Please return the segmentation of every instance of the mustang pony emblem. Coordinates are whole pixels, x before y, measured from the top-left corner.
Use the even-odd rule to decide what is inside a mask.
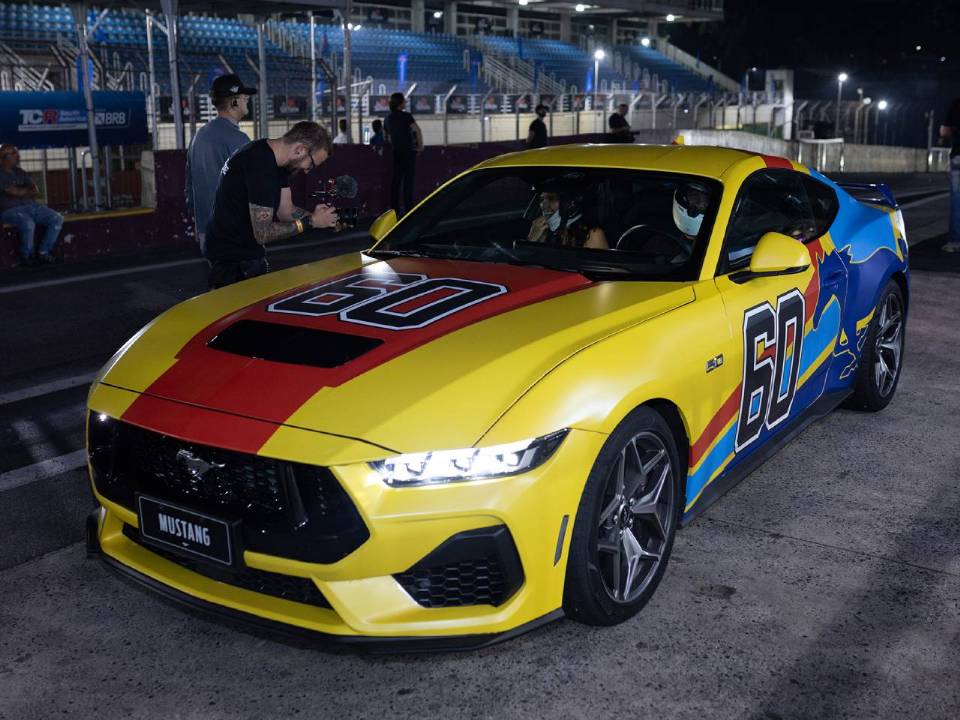
[[[176,460],[186,467],[186,468],[193,477],[198,479],[202,477],[213,468],[221,469],[225,467],[225,463],[208,462],[197,456],[185,449],[177,451]]]

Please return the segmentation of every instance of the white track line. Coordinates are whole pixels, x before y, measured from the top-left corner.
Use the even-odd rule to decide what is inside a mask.
[[[34,282],[18,284],[0,288],[0,294],[5,294],[63,285],[131,274],[201,263],[205,262],[201,257],[163,262],[120,269]],[[368,236],[366,232],[358,232],[336,238],[273,246],[269,249],[273,252],[309,247],[357,239]]]
[[[95,376],[95,372],[56,380],[38,385],[4,393],[0,393],[0,405],[4,405],[76,387],[90,384]]]
[[[6,491],[56,476],[62,473],[83,467],[86,463],[86,451],[82,449],[73,452],[0,474],[0,492]]]
[[[950,195],[950,191],[945,191],[945,192],[918,200],[913,202],[909,201],[900,205],[900,209],[909,209],[949,197]]]

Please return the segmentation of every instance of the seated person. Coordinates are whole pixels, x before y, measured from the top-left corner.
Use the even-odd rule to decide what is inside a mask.
[[[586,219],[580,203],[577,199],[564,197],[559,193],[545,190],[541,195],[540,207],[542,215],[533,221],[527,238],[528,242],[535,242],[581,248],[600,249],[610,249],[605,233],[598,223]]]
[[[648,261],[657,264],[681,264],[691,257],[711,198],[709,187],[697,182],[687,181],[679,183],[671,194],[668,189],[663,200],[670,203],[670,216],[665,205],[655,213],[648,208],[645,215],[651,221],[638,223],[629,227],[618,240],[617,249],[648,256]]]

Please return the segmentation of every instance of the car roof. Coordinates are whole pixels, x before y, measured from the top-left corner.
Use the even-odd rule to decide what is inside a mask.
[[[758,156],[754,153],[736,149],[706,146],[663,145],[597,144],[577,144],[548,147],[511,153],[492,158],[478,165],[477,169],[507,167],[551,165],[562,166],[618,168],[684,173],[719,179],[733,164]]]

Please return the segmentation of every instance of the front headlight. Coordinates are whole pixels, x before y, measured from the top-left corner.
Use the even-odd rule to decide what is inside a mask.
[[[406,454],[370,463],[371,467],[381,475],[385,483],[393,487],[401,487],[448,483],[508,476],[524,472],[541,464],[552,455],[569,431],[565,429],[538,438],[483,448],[473,448]]]

